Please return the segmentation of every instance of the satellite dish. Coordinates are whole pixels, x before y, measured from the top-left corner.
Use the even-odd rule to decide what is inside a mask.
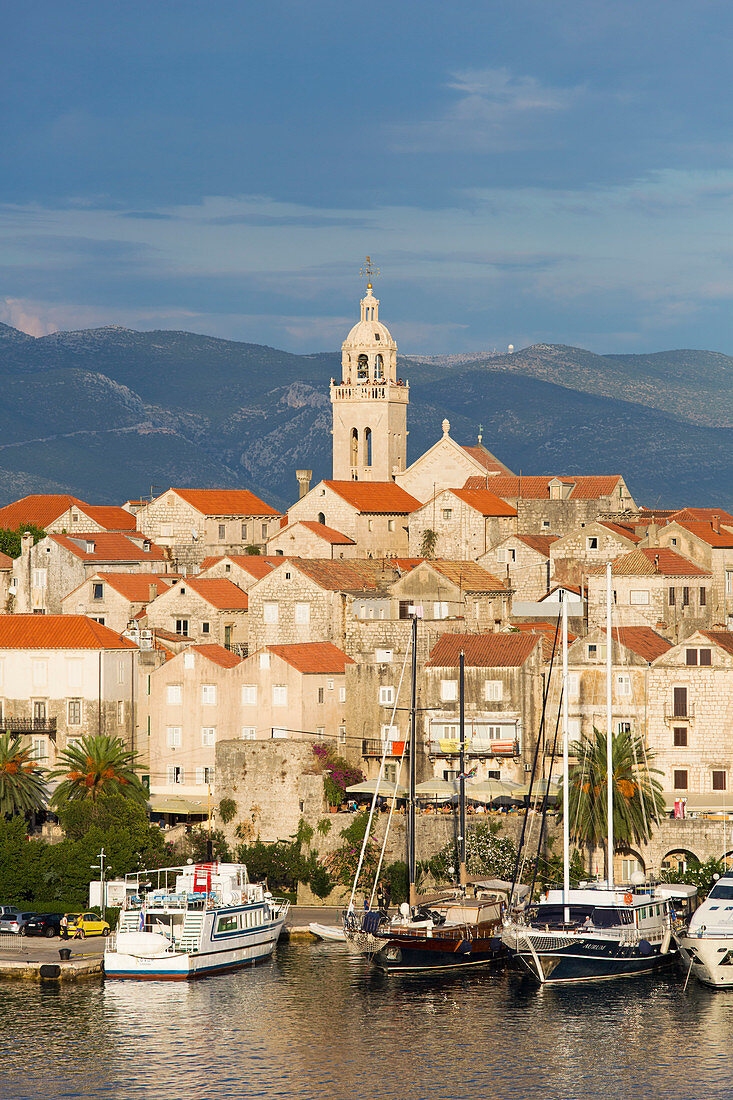
[[[514,346],[513,344],[509,344],[508,347],[508,352],[511,353],[514,351]]]

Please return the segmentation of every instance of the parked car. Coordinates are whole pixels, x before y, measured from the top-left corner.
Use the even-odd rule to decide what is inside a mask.
[[[31,912],[17,912],[4,918],[0,919],[0,933],[9,933],[22,935],[26,935],[26,925],[28,920],[36,915]]]
[[[0,921],[7,918],[20,913],[20,911],[17,907],[11,906],[0,906]]]
[[[79,914],[67,914],[68,922],[68,933],[71,938],[80,932],[82,937],[89,935],[108,935],[111,931],[109,923],[98,915],[89,911]]]
[[[25,927],[25,934],[29,936],[44,936],[48,938],[60,935],[61,923],[61,914],[36,914],[27,921]]]

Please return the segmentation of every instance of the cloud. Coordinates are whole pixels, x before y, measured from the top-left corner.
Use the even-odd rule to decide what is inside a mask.
[[[58,331],[58,325],[51,320],[46,310],[39,308],[38,304],[23,299],[5,298],[0,301],[0,320],[9,325],[33,337],[40,337]]]
[[[393,147],[401,152],[501,152],[541,147],[551,140],[546,129],[548,116],[569,111],[579,99],[583,91],[580,87],[564,88],[545,85],[533,76],[514,76],[508,68],[471,69],[454,72],[446,87],[460,97],[440,116],[433,119],[391,128]]]

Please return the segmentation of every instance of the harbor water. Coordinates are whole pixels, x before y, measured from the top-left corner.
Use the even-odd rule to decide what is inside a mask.
[[[675,969],[647,979],[540,990],[506,971],[479,970],[448,976],[387,976],[371,971],[342,945],[282,946],[263,967],[188,983],[114,981],[71,984],[3,982],[0,1000],[0,1099],[26,1100],[99,1097],[150,1100],[235,1097],[319,1100],[457,1098],[623,1098],[732,1097],[733,1085],[729,1054],[733,1032],[733,996],[710,991],[691,981],[683,992],[684,978]]]

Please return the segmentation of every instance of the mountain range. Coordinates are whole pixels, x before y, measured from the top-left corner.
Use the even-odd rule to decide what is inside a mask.
[[[340,355],[334,351],[302,356],[263,346],[174,331],[138,332],[114,326],[35,338],[0,323],[0,505],[30,492],[69,491],[93,503],[112,503],[156,493],[171,485],[250,488],[276,506],[284,507],[296,498],[295,468],[313,468],[314,480],[331,474],[329,379],[340,374]],[[454,439],[474,444],[481,425],[484,444],[512,469],[526,473],[622,473],[636,501],[651,506],[710,505],[733,509],[733,358],[715,352],[686,350],[639,355],[600,355],[575,347],[539,344],[505,355],[401,356],[397,372],[410,382],[408,462],[414,460],[440,436],[442,419],[449,418]]]

